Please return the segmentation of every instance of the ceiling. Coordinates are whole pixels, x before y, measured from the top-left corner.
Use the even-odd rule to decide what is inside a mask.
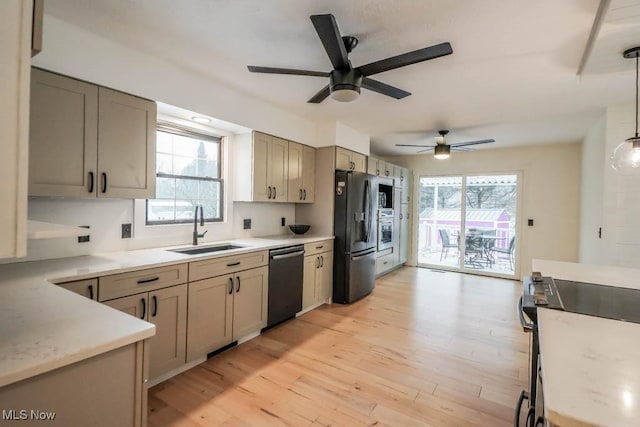
[[[100,35],[165,59],[299,115],[319,122],[337,120],[371,136],[371,151],[378,154],[412,154],[418,150],[395,148],[394,143],[431,143],[438,129],[451,129],[447,142],[491,138],[497,142],[478,149],[519,145],[580,141],[607,105],[633,101],[633,61],[621,59],[621,51],[640,43],[640,0],[612,0],[584,73],[579,77],[575,76],[598,9],[599,0],[516,0],[507,2],[496,0],[179,0],[47,0],[46,13]],[[327,71],[332,67],[309,18],[311,14],[334,13],[342,35],[356,35],[361,42],[349,56],[355,66],[449,40],[455,52],[451,55],[379,74],[374,78],[413,93],[410,97],[398,101],[363,89],[361,97],[352,103],[341,103],[329,99],[318,105],[305,102],[327,83],[325,78],[248,73],[246,65],[254,65]]]

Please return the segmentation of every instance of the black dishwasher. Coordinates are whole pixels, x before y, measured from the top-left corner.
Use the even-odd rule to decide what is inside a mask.
[[[268,304],[268,320],[266,329],[294,317],[297,312],[301,311],[302,305],[303,272],[304,256],[304,245],[297,245],[284,248],[271,250],[269,253],[269,281]]]

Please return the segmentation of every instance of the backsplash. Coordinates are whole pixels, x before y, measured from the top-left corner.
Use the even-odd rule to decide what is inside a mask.
[[[84,243],[78,243],[77,237],[36,240],[28,240],[28,256],[23,258],[0,259],[0,264],[27,261],[87,255],[98,253],[190,244],[193,230],[192,224],[151,226],[144,226],[144,202],[131,200],[89,200],[58,198],[33,197],[29,199],[28,219],[60,224],[91,227],[86,231],[91,241]],[[226,221],[221,223],[206,223],[200,230],[209,230],[202,243],[213,242],[238,238],[257,237],[280,234],[291,234],[287,226],[281,226],[281,218],[285,218],[286,225],[295,223],[295,205],[286,203],[264,203],[230,202],[226,209]],[[133,239],[121,239],[121,225],[127,223],[133,224]],[[251,230],[243,230],[243,220],[251,218]]]

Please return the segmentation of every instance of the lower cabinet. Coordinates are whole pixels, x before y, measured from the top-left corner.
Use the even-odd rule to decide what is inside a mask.
[[[325,301],[332,297],[333,281],[333,251],[328,251],[304,257],[303,284],[303,309],[307,308]]]
[[[92,300],[97,300],[98,294],[98,279],[88,279],[62,283],[56,284],[63,288],[78,294],[86,297]]]
[[[154,324],[156,328],[156,334],[149,341],[150,354],[149,361],[149,376],[150,380],[185,364],[186,350],[187,308],[187,283],[144,293],[137,294],[103,302],[104,304]]]
[[[189,307],[187,341],[187,362],[203,356],[247,335],[260,330],[267,325],[268,293],[268,265],[235,273],[205,279],[189,283],[188,300]]]

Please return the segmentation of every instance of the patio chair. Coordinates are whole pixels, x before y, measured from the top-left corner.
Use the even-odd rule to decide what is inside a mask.
[[[510,269],[513,270],[514,259],[515,241],[515,234],[510,240],[508,248],[494,247],[492,249],[492,253],[499,253],[506,254],[508,257],[510,265]]]
[[[454,248],[459,249],[459,244],[457,243],[452,243],[450,239],[450,237],[448,231],[443,229],[438,229],[439,232],[442,244],[442,248],[440,261],[442,261],[443,257],[446,259],[446,257],[448,254],[448,249],[450,248]]]
[[[482,268],[483,266],[481,261],[485,252],[484,241],[482,235],[471,235],[466,237],[465,243],[465,265],[466,265],[472,268]]]

